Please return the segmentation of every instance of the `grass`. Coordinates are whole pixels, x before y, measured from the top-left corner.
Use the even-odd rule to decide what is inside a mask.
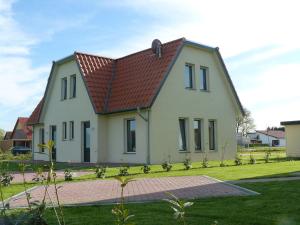
[[[6,199],[12,197],[12,196],[24,191],[24,187],[23,184],[14,184],[12,185],[11,185],[7,187],[2,187],[3,189],[3,195],[4,199]],[[27,189],[28,189],[36,185],[32,184],[28,184],[26,185]]]
[[[289,181],[287,182],[275,182],[261,183],[243,184],[242,186],[261,193],[262,195],[242,197],[233,197],[211,198],[194,200],[194,204],[187,212],[187,221],[189,225],[211,225],[216,219],[219,225],[293,225],[300,224],[300,191],[300,181]],[[66,224],[77,225],[102,225],[113,224],[114,219],[111,213],[112,205],[103,205],[101,206],[93,206],[71,207],[64,208]],[[136,224],[151,225],[173,225],[177,224],[172,217],[172,212],[167,203],[161,202],[156,203],[138,204],[127,204],[130,213],[136,215],[133,219]],[[53,210],[48,208],[45,215],[50,224],[58,224],[55,220]]]

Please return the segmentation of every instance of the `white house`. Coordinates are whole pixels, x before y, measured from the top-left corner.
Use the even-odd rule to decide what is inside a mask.
[[[299,120],[297,121],[288,121],[280,122],[282,123],[280,124],[285,126],[286,136],[286,147],[287,157],[294,157],[299,158],[300,156],[300,122]]]
[[[143,163],[156,164],[167,160],[173,162],[182,162],[187,156],[193,160],[201,160],[205,151],[209,159],[219,159],[222,151],[225,151],[225,158],[229,159],[234,158],[237,146],[235,132],[236,117],[243,114],[242,107],[218,49],[210,47],[181,38],[164,44],[157,40],[153,41],[151,48],[116,59],[76,52],[70,56],[54,62],[50,74],[44,96],[30,117],[29,122],[33,127],[33,157],[37,160],[48,160],[47,155],[41,154],[44,150],[37,147],[37,143],[43,143],[50,139],[54,140],[55,146],[52,156],[56,161],[114,163]]]
[[[246,135],[250,138],[250,142],[255,143],[266,144],[270,146],[277,147],[284,147],[286,144],[285,135],[285,131],[279,130],[257,130],[253,133],[249,133]]]

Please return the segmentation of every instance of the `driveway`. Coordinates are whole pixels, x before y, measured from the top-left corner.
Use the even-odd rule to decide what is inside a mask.
[[[207,176],[187,176],[183,177],[148,178],[138,179],[129,183],[126,187],[124,192],[127,202],[144,202],[161,200],[167,197],[165,192],[171,192],[180,198],[187,199],[224,196],[241,196],[257,194],[257,193],[226,182],[222,182]],[[113,203],[119,202],[120,191],[121,191],[118,181],[114,180],[92,180],[94,181],[72,182],[60,184],[59,192],[60,200],[64,205],[89,205]],[[22,207],[26,207],[25,193],[20,195],[12,197],[10,201],[10,208]],[[30,190],[32,201],[41,200],[44,192],[44,187],[40,186]],[[49,189],[51,199],[55,202],[54,188],[51,185]],[[49,198],[46,199],[49,203]]]

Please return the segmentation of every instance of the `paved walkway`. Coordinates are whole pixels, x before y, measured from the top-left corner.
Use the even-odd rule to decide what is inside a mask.
[[[248,179],[232,181],[227,181],[232,184],[249,183],[267,182],[278,181],[285,181],[300,180],[300,176],[296,176],[294,177],[285,177],[269,178],[253,179]]]
[[[183,177],[168,177],[158,178],[138,179],[128,184],[125,189],[124,193],[128,202],[143,202],[159,200],[169,197],[164,192],[171,192],[180,198],[187,199],[223,196],[241,196],[257,194],[258,193],[230,184],[216,180],[206,176],[187,176]],[[59,186],[63,186],[59,190],[60,201],[65,205],[87,205],[113,203],[119,202],[120,191],[121,191],[118,181],[114,180],[92,180],[94,181],[74,182],[59,184]],[[27,207],[25,196],[26,195],[23,194],[13,197],[10,202],[10,208]],[[31,201],[41,200],[44,192],[44,187],[40,186],[31,190]],[[55,202],[54,189],[52,185],[49,189],[51,199]],[[49,203],[49,198],[46,199]]]
[[[21,183],[23,182],[23,178],[22,174],[18,173],[12,173],[13,178],[12,183]],[[91,171],[76,171],[72,172],[73,176],[73,177],[77,177],[94,173]],[[35,177],[36,173],[30,172],[26,172],[25,174],[25,178],[27,182],[32,182],[32,179]],[[56,171],[57,177],[57,178],[61,180],[64,179],[64,171]],[[45,175],[46,177],[46,173],[44,173]]]

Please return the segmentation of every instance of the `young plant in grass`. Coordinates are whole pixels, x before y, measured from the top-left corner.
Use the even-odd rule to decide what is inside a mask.
[[[131,168],[127,165],[127,166],[120,167],[119,170],[119,176],[128,176],[129,174],[128,170]]]
[[[5,187],[9,186],[14,177],[9,173],[7,168],[9,167],[8,163],[1,162],[0,169],[0,181],[4,187]]]
[[[104,178],[106,177],[106,173],[107,167],[105,166],[96,166],[96,168],[95,173],[97,178],[105,179]]]
[[[207,153],[203,153],[202,166],[204,168],[208,168],[209,167],[209,163]]]
[[[132,178],[125,178],[121,176],[118,176],[114,178],[120,182],[121,190],[121,199],[120,203],[115,206],[112,210],[112,213],[115,217],[115,224],[118,225],[133,225],[135,224],[128,220],[135,216],[130,214],[128,209],[125,208],[125,204],[124,189],[128,183],[134,181]]]
[[[192,164],[190,159],[186,158],[188,159],[185,159],[184,163],[183,161],[183,164],[185,168],[185,170],[188,170],[192,168]]]
[[[64,173],[65,181],[72,181],[73,179],[73,175],[71,170],[69,169],[65,169]]]
[[[265,156],[264,159],[265,163],[269,163],[270,161],[271,151],[270,150],[265,152]]]
[[[242,165],[242,160],[241,155],[237,154],[235,157],[235,158],[234,162],[236,166],[238,166]]]
[[[166,192],[166,194],[171,198],[169,199],[165,199],[163,200],[169,203],[171,208],[174,212],[173,216],[175,220],[179,221],[182,225],[187,225],[186,218],[186,209],[194,204],[192,203],[194,202],[185,202],[176,197],[175,195],[169,192]]]
[[[253,154],[251,152],[250,154],[250,158],[249,160],[250,164],[253,164],[251,165],[256,164],[256,160]]]
[[[228,144],[227,140],[221,148],[221,154],[220,167],[225,167],[226,166],[224,161],[225,157],[226,149]]]
[[[149,174],[151,170],[150,166],[149,165],[145,165],[140,169],[142,170],[144,174]]]
[[[167,172],[171,171],[172,167],[172,164],[166,161],[163,163],[162,162],[162,166],[161,164],[163,170],[165,170]]]

